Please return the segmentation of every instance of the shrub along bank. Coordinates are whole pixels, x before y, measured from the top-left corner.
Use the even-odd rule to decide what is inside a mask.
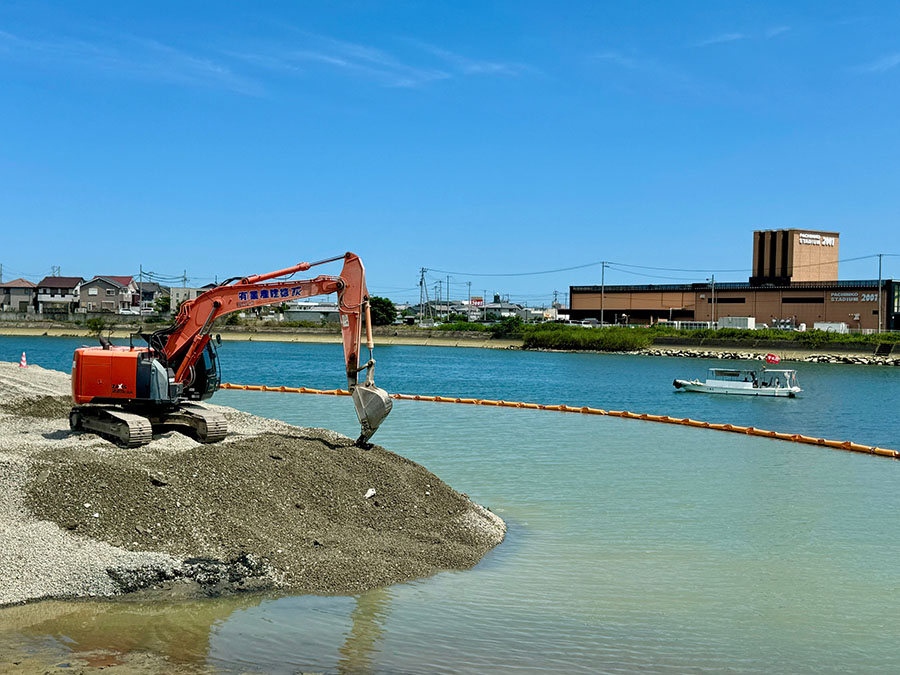
[[[652,344],[652,337],[646,329],[632,329],[624,327],[611,327],[600,329],[579,327],[560,324],[542,324],[534,326],[529,326],[524,329],[522,338],[525,348],[573,350],[610,351],[632,351],[647,348]]]
[[[589,328],[559,324],[542,324],[523,328],[522,338],[525,348],[544,349],[607,351],[632,351],[650,347],[657,338],[675,338],[702,345],[706,340],[719,345],[731,343],[738,347],[752,347],[755,343],[766,342],[794,343],[797,348],[813,349],[826,348],[830,345],[858,345],[862,349],[882,343],[900,343],[900,333],[864,334],[843,334],[813,330],[800,332],[767,329],[759,330],[723,329],[679,330],[662,326],[628,328],[624,327]]]

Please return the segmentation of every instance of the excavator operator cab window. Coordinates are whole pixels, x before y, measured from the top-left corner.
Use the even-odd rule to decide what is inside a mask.
[[[210,340],[194,367],[195,373],[191,385],[184,390],[185,397],[195,400],[204,400],[210,398],[217,389],[220,383],[218,354],[214,341]]]

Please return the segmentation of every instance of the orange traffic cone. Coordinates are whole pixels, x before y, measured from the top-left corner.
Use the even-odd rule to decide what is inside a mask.
[[[20,364],[19,364],[21,368],[26,368],[27,366],[26,355],[24,351],[23,351],[20,362]]]

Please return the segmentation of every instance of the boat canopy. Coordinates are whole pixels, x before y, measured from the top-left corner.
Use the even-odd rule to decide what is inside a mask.
[[[790,369],[779,369],[757,368],[742,369],[708,368],[708,380],[747,382],[753,382],[755,387],[758,384],[764,387],[772,386],[781,387],[788,387],[797,386],[796,370]]]
[[[711,378],[717,379],[722,378],[735,378],[748,377],[756,372],[754,369],[750,369],[738,370],[732,369],[710,368],[708,372]]]

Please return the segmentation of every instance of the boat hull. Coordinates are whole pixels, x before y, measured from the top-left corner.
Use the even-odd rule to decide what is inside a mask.
[[[798,388],[734,387],[707,384],[697,381],[675,380],[673,384],[677,389],[689,392],[732,395],[751,396],[778,397],[796,397],[802,390]]]

